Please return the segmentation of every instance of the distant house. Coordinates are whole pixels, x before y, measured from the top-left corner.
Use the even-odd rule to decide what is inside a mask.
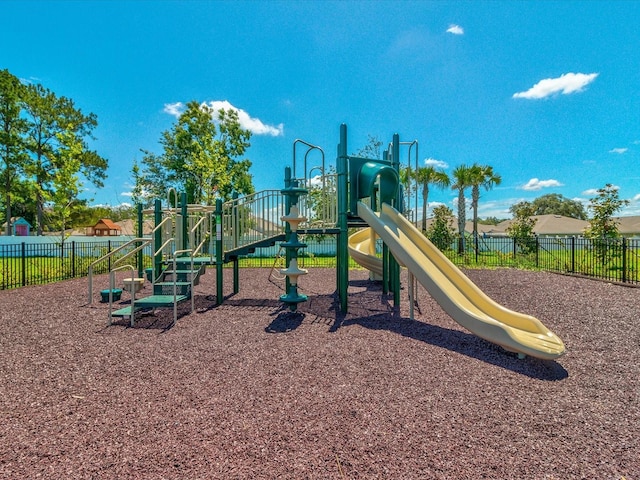
[[[100,219],[93,227],[89,227],[87,234],[95,236],[116,236],[121,235],[122,228],[114,223],[109,219]]]
[[[22,217],[11,217],[11,235],[16,236],[29,236],[32,227],[30,223]],[[2,234],[6,229],[7,223],[5,222],[2,226]]]
[[[590,224],[586,221],[560,215],[550,214],[536,215],[530,217],[536,220],[533,231],[536,235],[544,237],[547,236],[578,236],[583,235],[585,228]],[[508,228],[513,222],[513,220],[507,220],[500,223],[497,227],[506,234]]]
[[[585,230],[589,225],[588,221],[580,220],[564,216],[551,214],[537,215],[531,217],[537,220],[533,230],[535,234],[542,237],[549,236],[553,237],[560,236],[583,236]],[[617,217],[614,219],[618,224],[619,233],[623,236],[628,237],[635,237],[640,236],[640,216],[630,216],[626,217]],[[514,220],[506,220],[496,225],[486,225],[478,224],[478,230],[481,235],[485,234],[489,236],[503,236],[507,235],[507,230]],[[472,233],[472,222],[467,222],[466,229],[467,233]]]
[[[621,235],[627,237],[640,237],[640,216],[628,216],[626,217],[618,217],[614,219],[618,222],[618,228]]]

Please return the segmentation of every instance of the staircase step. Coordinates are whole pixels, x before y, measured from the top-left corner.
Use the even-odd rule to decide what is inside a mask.
[[[194,285],[199,285],[200,270],[193,270],[189,269],[183,270],[176,269],[178,270],[164,270],[162,273],[162,283],[173,282],[173,280],[168,280],[167,277],[174,277],[179,282],[188,282],[192,277]]]
[[[154,295],[173,295],[173,286],[176,285],[176,292],[180,295],[187,295],[191,287],[191,282],[187,281],[178,281],[174,282],[173,281],[169,282],[156,282],[153,287],[154,289]],[[194,285],[197,285],[197,281],[194,280]]]
[[[137,299],[136,298],[134,311],[137,312],[143,309],[154,308],[169,307],[174,305],[174,295],[152,295],[150,296]],[[126,307],[116,310],[111,313],[111,317],[116,317],[131,316],[131,306],[126,306]],[[188,299],[188,295],[177,295],[175,298],[176,302],[179,303]]]

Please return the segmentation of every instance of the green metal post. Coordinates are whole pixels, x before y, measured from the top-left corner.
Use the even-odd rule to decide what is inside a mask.
[[[188,210],[187,195],[185,191],[181,195],[181,206],[182,226],[182,230],[180,233],[181,239],[178,248],[181,249],[186,249],[190,248],[188,238]]]
[[[142,204],[138,202],[137,207],[137,237],[142,239],[143,233],[143,219]],[[137,255],[138,273],[138,277],[143,277],[144,268],[143,261],[144,263],[143,250],[140,250]]]
[[[214,213],[215,217],[216,239],[215,243],[216,261],[216,304],[219,305],[222,303],[223,295],[223,242],[222,219],[222,199],[216,199],[216,208]]]
[[[233,291],[236,295],[239,291],[239,259],[235,256],[233,263]]]
[[[291,186],[291,178],[292,176],[291,167],[287,166],[285,169],[285,180],[284,178],[285,189],[289,189]],[[291,205],[291,199],[289,195],[285,195],[285,199],[284,212],[286,216],[290,213]],[[292,250],[287,248],[285,250],[285,268],[288,268],[291,262],[292,256]],[[289,223],[285,221],[285,242],[290,242],[291,238],[291,227]],[[291,285],[290,279],[287,275],[285,278],[285,292],[289,292]]]
[[[390,265],[391,280],[394,297],[394,306],[400,305],[400,267],[396,259],[391,256],[389,261]],[[399,136],[397,133],[393,135],[392,154],[392,166],[396,172],[399,172],[399,149],[400,145]],[[397,207],[397,199],[392,202],[394,207]]]
[[[383,242],[382,251],[382,284],[383,294],[388,294],[389,290],[389,253],[388,246]]]
[[[153,260],[154,264],[154,275],[158,276],[160,271],[162,270],[162,252],[159,251],[162,245],[162,228],[155,230],[154,239],[154,252],[158,252],[155,255]],[[157,227],[162,221],[162,217],[161,200],[156,198],[154,205],[154,225]]]
[[[337,240],[337,284],[341,310],[345,313],[347,312],[348,268],[348,228],[347,215],[348,193],[348,185],[347,180],[348,176],[347,167],[348,158],[347,153],[347,127],[345,123],[340,126],[340,142],[338,148],[337,168],[338,194],[338,224],[339,232]]]

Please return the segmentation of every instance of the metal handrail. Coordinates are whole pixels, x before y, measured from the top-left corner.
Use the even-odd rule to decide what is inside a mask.
[[[201,217],[191,229],[189,233],[190,241],[190,245],[194,245],[194,239],[196,230],[206,221],[208,216],[206,215]],[[201,249],[206,242],[208,233],[205,223],[204,231],[205,230],[203,235],[200,235],[202,239],[198,246],[193,249],[194,250],[193,255],[197,255],[197,254]]]
[[[174,318],[172,326],[177,322],[177,258],[178,254],[185,253],[189,252],[190,256],[190,267],[191,272],[189,281],[190,281],[191,310],[193,313],[194,307],[194,270],[193,253],[192,249],[174,250],[173,257],[173,263],[174,279],[173,283],[174,309]]]
[[[145,247],[150,243],[151,239],[144,237],[136,238],[129,241],[112,251],[104,255],[90,264],[88,268],[89,290],[89,304],[93,304],[93,293],[92,295],[93,287],[93,267],[99,263],[111,257],[124,249],[137,242],[145,242],[145,245],[138,247],[132,252],[127,253],[122,259],[127,258],[133,253],[137,253],[141,249]]]
[[[142,245],[140,245],[133,250],[129,252],[123,256],[117,259],[113,262],[112,267],[116,265],[120,262],[124,260],[137,253],[145,248],[151,243],[152,239],[148,238],[145,242],[144,240]]]
[[[121,270],[126,269],[130,269],[135,273],[135,268],[130,265],[122,265],[122,266],[114,268],[109,272],[110,277],[109,286],[109,300],[108,321],[108,325],[111,326],[112,322],[112,301],[113,291],[115,288],[115,272]],[[136,275],[132,275],[131,292],[131,315],[130,324],[133,328],[134,324],[135,304],[135,295],[136,291],[135,284],[133,281]]]

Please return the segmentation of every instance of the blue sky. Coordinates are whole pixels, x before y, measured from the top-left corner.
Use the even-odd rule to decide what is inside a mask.
[[[141,159],[140,148],[160,153],[159,136],[174,123],[176,108],[192,100],[237,108],[254,134],[247,156],[252,160],[255,189],[282,188],[284,167],[291,163],[293,141],[298,138],[323,147],[329,164],[334,164],[340,123],[349,125],[349,152],[362,148],[371,134],[386,142],[397,132],[402,141],[419,141],[419,161],[442,166],[449,173],[459,164],[488,163],[502,176],[502,185],[482,194],[479,215],[507,217],[510,204],[551,193],[585,201],[608,182],[619,187],[620,197],[632,201],[623,214],[640,215],[640,2],[624,1],[453,1],[179,1],[55,1],[5,0],[0,3],[0,66],[27,82],[39,82],[57,94],[72,98],[81,110],[97,114],[99,125],[91,146],[110,161],[105,188],[86,192],[98,204],[116,205],[130,201],[132,161]],[[455,191],[432,191],[429,204],[444,203],[454,208]]]

